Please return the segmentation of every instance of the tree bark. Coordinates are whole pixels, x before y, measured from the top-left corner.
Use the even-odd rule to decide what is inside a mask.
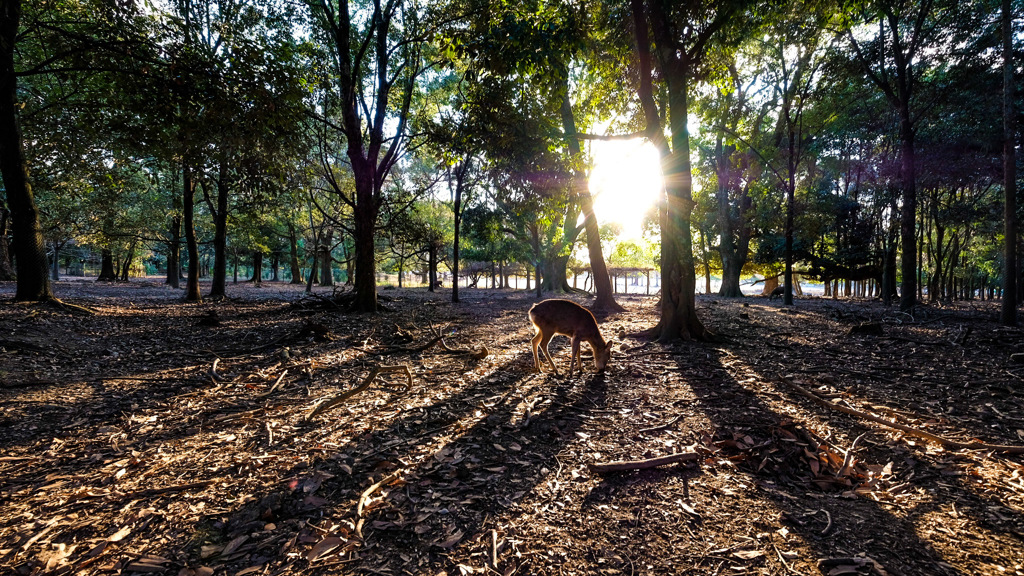
[[[251,280],[255,286],[261,285],[262,277],[262,267],[264,255],[258,250],[254,250],[252,256],[252,276]]]
[[[651,333],[663,342],[679,339],[706,339],[711,336],[696,314],[695,297],[695,272],[690,225],[695,204],[692,198],[692,179],[689,136],[687,126],[690,57],[677,48],[668,26],[667,16],[660,5],[654,5],[651,16],[652,29],[660,54],[661,74],[667,84],[669,103],[668,117],[671,135],[671,147],[662,137],[650,80],[650,45],[647,33],[647,23],[641,0],[632,0],[641,81],[639,93],[650,134],[658,139],[665,185],[665,199],[661,214],[662,234],[661,259],[662,281],[661,320]]]
[[[1000,320],[1003,326],[1017,326],[1017,265],[1016,176],[1016,127],[1014,105],[1015,86],[1014,80],[1012,12],[1011,0],[1002,0],[1003,80],[1003,156],[1004,178],[1004,239],[1003,300],[1002,298]]]
[[[9,251],[8,238],[8,234],[10,219],[10,211],[5,207],[0,206],[0,281],[12,281],[16,279],[13,267],[11,261],[11,255]]]
[[[230,175],[227,162],[223,158],[220,162],[216,186],[217,193],[216,206],[213,206],[208,197],[207,198],[214,220],[214,264],[212,281],[209,297],[214,300],[226,298],[227,254],[227,227],[228,203],[230,188],[228,180]]]
[[[101,270],[97,279],[97,281],[104,281],[113,282],[117,280],[117,275],[114,268],[113,257],[112,251],[108,248],[103,248],[101,251]]]
[[[21,0],[4,0],[0,5],[0,167],[10,213],[16,263],[17,281],[15,301],[46,301],[54,299],[48,273],[48,264],[38,209],[31,188],[18,114],[17,83],[14,54],[21,14]]]
[[[319,257],[321,269],[320,276],[320,286],[334,286],[333,267],[333,263],[331,249],[333,242],[334,228],[329,228],[324,232],[322,245],[320,246]]]
[[[187,159],[183,164],[183,221],[188,257],[188,270],[186,282],[186,292],[184,297],[185,301],[200,303],[202,299],[199,288],[199,274],[200,268],[198,242],[194,222],[195,184],[193,180],[191,167]]]
[[[174,215],[171,219],[169,230],[169,239],[167,245],[167,261],[166,284],[176,289],[180,287],[179,269],[180,267],[180,247],[181,225],[181,215]]]

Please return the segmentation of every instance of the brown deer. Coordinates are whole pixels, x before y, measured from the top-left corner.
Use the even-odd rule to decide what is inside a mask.
[[[582,373],[582,362],[580,358],[580,344],[585,341],[590,344],[594,355],[595,366],[600,372],[605,369],[610,359],[611,343],[605,341],[601,334],[595,318],[590,311],[572,301],[560,299],[549,299],[536,304],[529,310],[529,318],[537,333],[531,340],[536,371],[541,372],[541,361],[537,347],[542,347],[543,353],[557,376],[558,371],[548,349],[549,342],[555,334],[560,334],[570,337],[572,352],[569,376],[572,376],[574,367],[578,363]]]

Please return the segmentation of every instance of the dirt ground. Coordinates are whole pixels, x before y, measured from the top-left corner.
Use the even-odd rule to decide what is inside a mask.
[[[318,288],[314,298],[287,284],[229,285],[225,303],[183,304],[180,291],[138,279],[128,284],[56,283],[57,297],[94,310],[96,315],[12,302],[13,284],[0,287],[0,574],[320,574],[443,575],[724,574],[1024,575],[1024,455],[991,445],[1024,446],[1024,360],[1024,331],[999,327],[996,302],[919,307],[912,317],[871,302],[801,299],[790,309],[764,298],[698,298],[699,315],[719,336],[718,342],[663,345],[639,337],[658,320],[655,299],[620,296],[628,312],[600,318],[605,336],[621,334],[608,372],[596,374],[588,356],[584,375],[567,378],[568,341],[557,337],[551,348],[564,376],[534,372],[526,312],[535,297],[523,292],[463,289],[463,303],[451,304],[449,291],[380,290],[387,311],[376,315],[346,314],[330,304],[331,288]],[[591,465],[692,453],[688,461],[631,471],[597,472]],[[378,366],[406,366],[410,370],[384,373],[361,391],[314,416],[317,406],[359,386]],[[954,444],[924,439],[917,432],[936,435]]]

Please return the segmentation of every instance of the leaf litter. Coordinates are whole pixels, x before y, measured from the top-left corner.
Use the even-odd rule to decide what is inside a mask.
[[[142,281],[127,284],[57,283],[59,297],[98,311],[90,318],[6,301],[0,308],[0,573],[20,574],[444,574],[1024,574],[1024,466],[1020,455],[945,447],[885,425],[887,421],[963,443],[1024,445],[1024,371],[1013,357],[1024,342],[1024,331],[997,326],[998,302],[919,307],[911,318],[873,303],[804,299],[789,309],[763,299],[697,298],[700,316],[720,337],[718,342],[659,345],[639,336],[656,321],[655,299],[619,296],[629,312],[601,318],[604,332],[626,334],[608,372],[567,379],[532,372],[527,293],[466,289],[461,305],[447,302],[447,292],[382,291],[388,311],[374,316],[340,313],[323,288],[315,299],[288,285],[229,286],[232,299],[221,303],[182,304],[177,291]],[[794,391],[788,381],[831,403],[874,416],[877,422],[826,409]],[[616,461],[654,462],[648,469],[597,473],[592,466]],[[568,361],[568,342],[557,338],[552,347],[557,362]],[[316,408],[363,385],[364,389],[313,417]],[[366,377],[384,365],[408,367],[412,387],[403,371]],[[664,466],[659,459],[684,452],[696,457]],[[879,326],[871,331],[851,331],[867,320]]]

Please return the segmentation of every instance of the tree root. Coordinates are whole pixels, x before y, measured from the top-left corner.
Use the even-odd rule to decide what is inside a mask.
[[[1006,454],[1024,454],[1024,446],[995,445],[979,442],[963,442],[947,439],[913,427],[897,422],[889,421],[877,416],[858,410],[837,404],[824,399],[796,383],[790,377],[783,377],[781,381],[801,395],[824,407],[899,430],[910,435],[934,442],[946,448],[970,450],[984,450]]]
[[[308,416],[307,420],[312,418],[346,401],[351,397],[369,388],[377,376],[385,373],[404,372],[408,379],[406,386],[406,392],[411,389],[413,381],[413,377],[408,365],[395,365],[393,366],[381,366],[375,367],[368,377],[364,381],[361,385],[356,388],[346,392],[316,407]]]

